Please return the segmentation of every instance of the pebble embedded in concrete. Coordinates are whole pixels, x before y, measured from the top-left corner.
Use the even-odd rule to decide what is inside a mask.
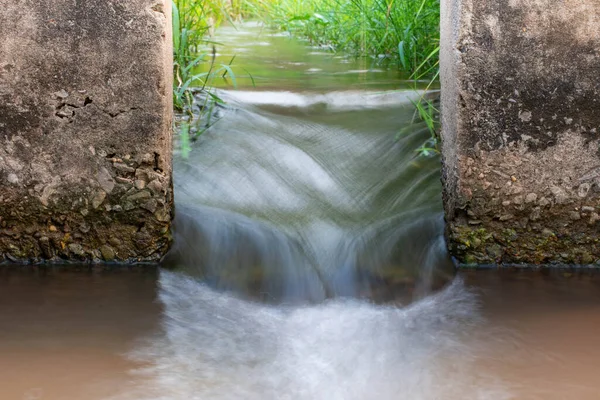
[[[578,189],[578,195],[580,198],[584,198],[587,197],[589,192],[591,188],[591,184],[586,182],[586,183],[581,184]]]
[[[99,190],[93,194],[93,196],[91,200],[92,207],[93,209],[97,209],[104,201],[106,199],[107,193],[102,190]]]
[[[530,193],[526,196],[525,201],[525,203],[529,204],[531,203],[535,203],[537,199],[537,194],[535,193]]]
[[[99,249],[103,259],[106,261],[110,261],[109,262],[114,260],[116,256],[116,254],[113,248],[107,245],[103,245]]]
[[[10,174],[8,174],[7,179],[8,182],[15,185],[19,183],[19,180],[16,174],[12,173]]]
[[[571,211],[570,213],[569,211],[569,218],[574,221],[580,220],[581,218],[581,214],[579,212],[575,211]]]

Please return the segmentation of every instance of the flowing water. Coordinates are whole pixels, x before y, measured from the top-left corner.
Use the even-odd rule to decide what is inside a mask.
[[[225,62],[237,53],[235,64],[251,72],[252,79],[237,75],[238,89],[218,92],[228,103],[217,111],[218,121],[195,142],[187,160],[177,155],[174,166],[176,206],[175,245],[161,270],[144,267],[125,269],[98,268],[63,271],[51,268],[0,269],[0,399],[186,399],[276,399],[305,400],[423,399],[599,399],[600,383],[594,374],[600,358],[600,279],[594,272],[476,271],[455,273],[444,246],[438,157],[420,157],[416,151],[428,138],[428,129],[414,118],[415,91],[381,60],[354,60],[248,25],[241,29],[223,28],[219,34],[218,62]]]

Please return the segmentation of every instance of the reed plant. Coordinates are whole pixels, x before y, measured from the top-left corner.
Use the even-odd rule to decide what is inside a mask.
[[[416,81],[425,80],[429,82],[424,93],[437,81],[439,70],[439,38],[440,0],[247,0],[245,12],[260,17],[273,27],[287,31],[293,35],[306,38],[313,44],[325,46],[359,56],[391,60],[400,69],[404,71],[407,78]],[[415,121],[421,121],[428,129],[430,137],[417,151],[418,155],[428,156],[439,153],[439,111],[434,101],[423,94],[415,103]],[[403,135],[401,130],[397,136]]]
[[[324,45],[360,56],[367,56],[390,59],[414,79],[430,78],[436,74],[439,48],[439,34],[440,0],[247,0],[245,11],[261,17],[273,26],[306,38],[316,45]]]
[[[415,109],[415,115],[413,120],[417,119],[423,122],[429,131],[430,137],[416,152],[420,155],[428,156],[440,153],[439,144],[440,146],[440,134],[441,128],[439,102],[439,91],[430,92],[431,85],[438,79],[439,75],[438,61],[435,65],[437,72],[431,79],[429,83],[417,101],[413,102]]]
[[[185,111],[186,106],[191,104],[192,100],[190,91],[191,87],[200,87],[204,89],[209,86],[209,82],[220,75],[233,73],[229,65],[214,65],[214,46],[210,49],[212,31],[223,21],[224,15],[228,18],[234,14],[235,10],[229,0],[172,0],[173,30],[174,68],[174,106],[181,111]],[[199,65],[204,63],[211,63],[211,68],[206,72],[196,73]],[[223,7],[229,4],[229,8]],[[232,80],[235,82],[235,76]]]
[[[235,77],[230,64],[215,65],[214,46],[210,52],[211,36],[217,26],[226,21],[234,23],[245,17],[258,17],[272,27],[290,32],[294,36],[305,38],[315,45],[325,46],[357,56],[391,60],[408,78],[416,81],[428,80],[431,84],[436,81],[439,71],[439,34],[440,0],[173,0],[174,86],[174,103],[176,108],[189,115],[188,120],[197,127],[184,126],[180,131],[181,141],[185,155],[189,148],[189,142],[202,133],[208,125],[202,122],[211,118],[202,114],[211,112],[213,103],[222,101],[210,89],[212,79],[228,76],[235,85]],[[419,150],[420,154],[428,155],[437,151],[439,124],[436,117],[439,113],[431,100],[422,97],[416,103],[416,117],[424,122],[431,134],[431,139]],[[192,88],[199,88],[207,93],[206,103],[200,106],[201,115],[194,116],[192,112],[193,97]],[[209,63],[210,67],[198,73],[201,63]]]
[[[211,89],[213,79],[229,77],[235,87],[236,79],[231,67],[231,62],[227,64],[215,64],[215,48],[211,38],[215,28],[225,20],[232,21],[241,17],[242,4],[244,0],[172,0],[173,54],[174,61],[173,66],[174,79],[173,92],[174,107],[184,114],[178,127],[179,139],[183,156],[186,157],[191,148],[190,143],[205,131],[209,126],[215,103],[223,102]],[[204,92],[202,104],[198,104],[194,111],[194,92]],[[200,65],[209,63],[209,68],[198,73]]]

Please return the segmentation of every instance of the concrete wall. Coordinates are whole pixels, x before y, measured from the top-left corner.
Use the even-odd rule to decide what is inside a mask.
[[[170,17],[171,6],[169,0],[0,0],[0,166],[0,261],[55,260],[155,261],[167,250],[172,210],[171,156],[172,75]]]
[[[484,263],[593,263],[600,259],[600,71],[600,1],[594,0],[442,0],[441,76],[442,80],[442,136],[444,195],[448,242],[452,254],[463,264]]]

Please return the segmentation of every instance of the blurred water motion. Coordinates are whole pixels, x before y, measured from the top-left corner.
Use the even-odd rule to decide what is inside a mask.
[[[219,93],[228,103],[219,121],[195,143],[188,159],[178,159],[175,164],[175,187],[177,210],[175,225],[175,246],[166,263],[221,288],[276,301],[307,300],[318,301],[339,295],[390,299],[392,288],[406,299],[424,294],[433,283],[438,289],[452,277],[453,269],[444,247],[438,157],[417,157],[415,151],[430,135],[423,123],[414,123],[414,92],[331,92],[326,94],[277,92]],[[411,127],[398,139],[396,134],[401,127]]]
[[[600,352],[600,275],[593,272],[512,272],[484,271],[459,273],[464,283],[457,281],[444,290],[408,306],[377,305],[365,300],[341,298],[304,306],[269,305],[241,300],[236,296],[223,293],[180,273],[157,273],[153,270],[126,271],[121,269],[66,271],[58,269],[3,268],[0,272],[0,399],[80,400],[311,399],[396,399],[425,400],[440,399],[597,400],[600,387],[596,374]]]
[[[477,372],[474,364],[482,354],[475,354],[481,348],[475,340],[468,346],[465,335],[477,327],[480,318],[475,296],[458,280],[446,289],[406,308],[379,306],[367,302],[348,299],[332,300],[322,304],[302,307],[273,307],[245,301],[215,291],[184,275],[162,272],[160,299],[165,308],[165,335],[151,340],[134,354],[135,359],[149,366],[137,372],[143,377],[138,390],[124,395],[124,399],[291,399],[295,400],[434,399],[462,399],[467,392],[470,399],[507,398],[497,380]]]
[[[229,103],[219,112],[222,119],[195,143],[188,159],[175,161],[175,246],[162,271],[79,267],[68,272],[50,268],[0,268],[0,399],[88,400],[350,400],[517,399],[521,400],[598,399],[600,383],[596,376],[600,351],[600,280],[596,272],[461,272],[457,280],[444,246],[438,158],[415,157],[415,150],[429,137],[426,128],[413,119],[414,91],[398,91],[397,72],[377,72],[378,66],[310,48],[277,34],[256,37],[259,26],[224,30],[217,41],[237,45],[218,49],[224,60],[234,54],[247,69],[262,65],[255,78],[269,91],[259,92],[240,77],[241,91],[219,92]]]

